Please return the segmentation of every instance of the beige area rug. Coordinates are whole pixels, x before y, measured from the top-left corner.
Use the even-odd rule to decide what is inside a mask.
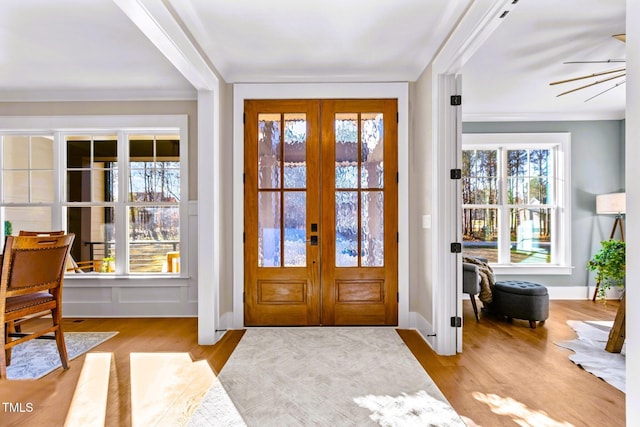
[[[264,328],[248,329],[218,377],[224,389],[205,397],[203,405],[195,411],[190,426],[228,425],[269,426],[362,426],[371,425],[394,426],[461,426],[465,425],[395,331],[391,328]],[[206,408],[215,406],[215,398],[226,391],[244,421],[236,419],[220,421],[217,414],[208,414]]]
[[[624,345],[621,353],[610,353],[605,350],[610,330],[614,322],[568,320],[567,322],[570,327],[576,331],[578,338],[574,340],[555,343],[559,346],[575,351],[569,358],[572,362],[624,392],[626,385],[626,364],[625,347]]]

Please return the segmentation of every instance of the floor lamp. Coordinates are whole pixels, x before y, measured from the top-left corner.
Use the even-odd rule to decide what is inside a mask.
[[[625,241],[623,216],[626,212],[626,193],[613,193],[598,195],[596,197],[596,212],[600,215],[616,215],[609,239],[613,239],[618,227],[620,228],[621,241]],[[598,282],[592,300],[595,301],[598,292],[599,284]]]

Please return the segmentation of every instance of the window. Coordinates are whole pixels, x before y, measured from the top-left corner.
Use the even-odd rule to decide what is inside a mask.
[[[4,225],[3,234],[0,245],[4,246],[4,234],[17,234],[20,229],[41,230],[51,230],[53,221],[54,191],[55,187],[53,154],[54,150],[53,135],[7,134],[0,136],[1,151],[2,155],[1,159],[0,192],[0,204],[1,208],[0,217]]]
[[[544,134],[464,134],[462,152],[462,229],[464,254],[485,257],[494,266],[505,273],[528,273],[543,266],[551,273],[567,272],[570,261],[570,204],[568,198],[570,187],[569,151],[570,145],[569,134],[548,133]]]
[[[141,127],[115,126],[106,131],[88,131],[84,129],[68,129],[63,132],[51,131],[45,135],[0,133],[2,153],[2,174],[0,180],[0,215],[5,225],[4,234],[16,234],[20,230],[47,230],[62,229],[77,234],[71,252],[74,260],[92,263],[95,272],[115,275],[168,274],[178,275],[186,249],[181,243],[181,237],[186,229],[187,211],[186,182],[180,178],[187,176],[186,145],[186,119],[176,116],[162,116],[174,118],[175,127]]]

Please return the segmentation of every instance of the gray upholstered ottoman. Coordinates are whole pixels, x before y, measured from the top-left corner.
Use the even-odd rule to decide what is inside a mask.
[[[510,320],[514,318],[528,320],[531,328],[536,328],[536,321],[544,321],[548,318],[549,312],[549,295],[546,287],[542,285],[530,282],[522,281],[499,281],[495,283],[493,290],[493,300],[490,306],[490,310],[499,315],[506,317]]]

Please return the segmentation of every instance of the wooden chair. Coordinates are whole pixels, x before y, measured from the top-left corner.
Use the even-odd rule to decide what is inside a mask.
[[[69,255],[67,262],[66,271],[71,272],[82,273],[95,271],[99,271],[103,261],[98,260],[80,261],[76,261]],[[66,233],[63,231],[35,231],[19,230],[19,236],[60,236]]]
[[[65,232],[63,231],[36,231],[20,230],[19,232],[19,236],[60,236],[65,234]]]
[[[0,352],[0,378],[6,378],[6,368],[11,362],[11,349],[15,346],[30,340],[38,338],[55,339],[63,368],[68,369],[68,357],[61,324],[62,314],[62,289],[66,262],[75,234],[54,236],[7,236],[4,250],[0,280],[0,323],[3,348]],[[20,331],[20,324],[28,319],[51,315],[52,324],[25,334]]]

